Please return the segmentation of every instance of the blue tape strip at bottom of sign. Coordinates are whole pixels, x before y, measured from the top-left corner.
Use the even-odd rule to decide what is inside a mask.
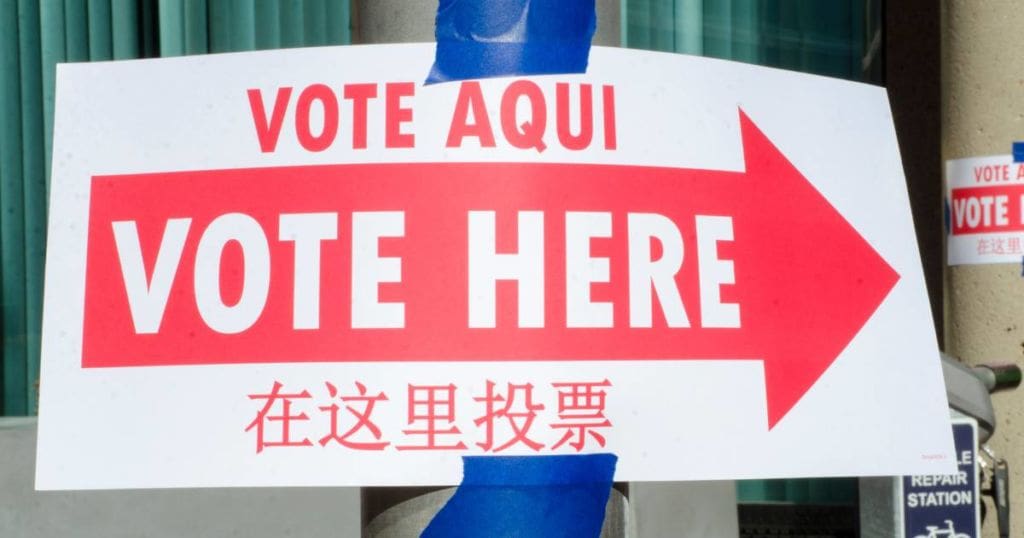
[[[503,76],[572,73],[585,73],[588,62],[591,41],[596,29],[595,0],[441,0],[436,17],[435,34],[437,44],[435,62],[426,80],[427,84],[451,81]]]
[[[599,537],[612,484],[617,457],[611,454],[561,456],[464,456],[464,478],[453,496],[434,518],[420,536],[427,538],[454,537],[507,536],[547,538],[564,537]]]
[[[1024,162],[1024,142],[1012,142],[1012,154],[1014,163],[1019,163]]]

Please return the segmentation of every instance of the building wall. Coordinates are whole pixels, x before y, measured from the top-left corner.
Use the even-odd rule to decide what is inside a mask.
[[[1018,0],[945,0],[942,5],[942,104],[941,127],[943,160],[1010,153],[1012,140],[1024,140],[1024,72],[1020,52],[1024,44],[1024,13]],[[946,350],[969,363],[996,362],[1021,362],[1024,358],[1024,280],[1021,263],[950,267],[946,271]],[[1011,507],[1017,537],[1024,525],[1024,402],[1024,389],[993,395],[999,423],[994,437],[989,444],[998,454],[1010,461]],[[991,503],[984,536],[998,537]]]
[[[220,538],[233,536],[250,538],[309,537],[356,537],[360,534],[359,493],[357,488],[239,488],[109,491],[34,492],[36,434],[35,419],[0,419],[0,537],[9,538],[91,537],[116,538],[160,538],[167,537]]]

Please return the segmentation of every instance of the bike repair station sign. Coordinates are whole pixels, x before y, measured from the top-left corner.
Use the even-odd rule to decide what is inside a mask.
[[[47,265],[37,487],[45,489],[253,486],[368,486],[458,483],[462,456],[616,454],[616,480],[693,480],[815,476],[938,474],[955,470],[939,358],[886,92],[878,87],[711,59],[594,47],[585,74],[487,78],[424,84],[435,47],[426,44],[322,48],[59,66]]]
[[[956,453],[957,473],[952,475],[924,475],[906,476],[902,478],[902,504],[905,538],[977,538],[981,537],[980,514],[981,501],[979,488],[977,423],[972,418],[953,419],[953,435]]]

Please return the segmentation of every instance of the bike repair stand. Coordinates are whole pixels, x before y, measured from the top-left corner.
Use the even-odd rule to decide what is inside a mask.
[[[1009,536],[1008,469],[1006,461],[998,457],[984,443],[993,435],[996,421],[990,393],[999,390],[1017,388],[1021,379],[1021,369],[1015,365],[969,367],[954,358],[944,355],[942,359],[955,445],[957,474],[947,475],[860,478],[860,522],[861,538],[973,538],[981,536],[981,525],[986,511],[982,495],[991,495],[1000,536]]]

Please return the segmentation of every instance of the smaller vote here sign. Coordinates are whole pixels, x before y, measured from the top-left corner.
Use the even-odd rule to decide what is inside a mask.
[[[1024,256],[1024,163],[1013,162],[1012,155],[966,158],[947,161],[945,169],[948,248],[948,265],[1003,263],[1020,264]]]

